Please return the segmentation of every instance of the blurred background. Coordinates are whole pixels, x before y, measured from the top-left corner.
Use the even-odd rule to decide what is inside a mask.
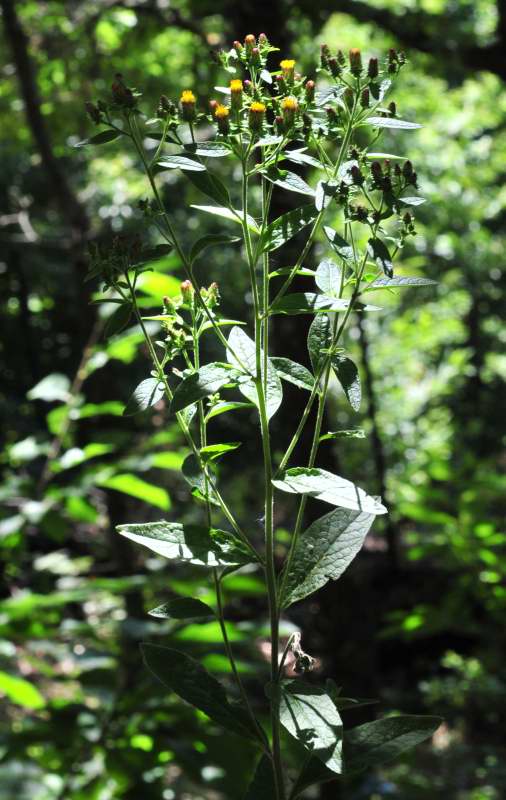
[[[359,417],[351,414],[334,386],[325,429],[364,427],[368,439],[325,443],[319,463],[384,496],[391,516],[378,522],[363,551],[342,579],[289,611],[282,633],[302,629],[305,649],[320,660],[317,678],[334,677],[346,696],[378,698],[379,705],[346,713],[345,724],[352,727],[387,711],[441,714],[446,720],[433,741],[390,766],[307,794],[308,798],[435,800],[497,800],[506,796],[506,687],[505,644],[506,574],[504,417],[505,335],[501,321],[506,199],[506,8],[503,0],[213,0],[93,0],[42,2],[2,0],[0,108],[2,137],[0,168],[1,439],[0,534],[0,797],[4,800],[238,800],[245,788],[256,754],[159,687],[141,664],[138,642],[148,639],[186,648],[224,681],[229,680],[218,627],[213,623],[180,626],[148,617],[146,611],[177,593],[213,602],[205,573],[140,553],[113,532],[118,522],[192,518],[179,468],[187,450],[162,407],[132,419],[121,416],[125,402],[149,368],[139,332],[134,328],[107,340],[101,306],[89,305],[97,286],[85,281],[87,242],[138,231],[150,238],[135,204],[149,193],[133,154],[116,144],[74,150],[73,144],[94,133],[83,102],[106,95],[115,72],[143,91],[143,108],[151,116],[162,92],[175,99],[185,87],[206,99],[223,79],[208,52],[262,30],[309,75],[314,75],[321,41],[334,49],[360,47],[366,55],[381,55],[389,46],[405,49],[409,59],[394,92],[401,117],[424,124],[420,132],[386,132],[379,149],[411,157],[427,202],[417,210],[418,233],[402,254],[401,268],[440,283],[379,298],[385,311],[351,327],[348,344],[360,366],[365,396]],[[265,673],[266,611],[260,575],[243,571],[227,579],[225,588],[231,636],[244,676],[261,705]],[[214,435],[245,443],[221,468],[230,499],[254,537],[260,537],[259,462],[253,419],[247,410],[215,419]],[[239,315],[247,290],[245,269],[236,249],[211,250],[199,270],[202,282],[219,282],[227,317]],[[202,199],[180,173],[171,172],[162,189],[187,242],[215,225],[185,207]],[[162,294],[177,294],[181,273],[177,260],[166,257],[141,279],[142,307],[158,309]],[[275,318],[275,352],[306,362],[306,318]],[[294,388],[283,411],[273,419],[277,448],[285,446],[303,399]],[[281,507],[277,521],[279,554],[285,546],[292,511]],[[315,264],[322,250],[317,244],[311,256]],[[209,359],[222,355],[210,345]]]

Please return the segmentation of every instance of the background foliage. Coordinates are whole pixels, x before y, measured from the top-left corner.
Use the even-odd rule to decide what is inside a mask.
[[[322,675],[334,678],[348,696],[377,697],[384,706],[410,713],[441,713],[447,721],[430,747],[420,748],[396,765],[320,791],[323,798],[454,798],[469,800],[500,798],[506,790],[505,752],[499,721],[505,712],[504,626],[506,580],[503,421],[505,371],[501,255],[504,251],[505,72],[500,54],[506,32],[503,3],[424,0],[420,2],[227,2],[2,2],[4,63],[0,91],[3,138],[0,178],[2,418],[0,552],[3,574],[0,607],[1,797],[7,799],[238,798],[252,769],[252,752],[157,687],[140,662],[139,641],[182,642],[216,674],[227,670],[217,623],[180,626],[146,616],[146,610],[175,595],[192,593],[209,602],[197,567],[173,568],[139,552],[111,531],[118,522],[181,517],[187,489],[178,472],[186,451],[174,428],[166,424],[162,407],[135,419],[122,417],[123,406],[147,369],[138,331],[105,340],[102,308],[88,304],[96,287],[84,283],[86,242],[143,228],[135,203],[147,193],[135,163],[114,144],[77,150],[71,146],[93,132],[82,103],[107,90],[115,71],[143,90],[145,106],[155,107],[161,91],[174,98],[189,85],[202,98],[210,95],[219,73],[209,66],[209,50],[262,28],[308,72],[315,68],[320,41],[345,50],[355,45],[372,55],[393,45],[406,47],[410,61],[395,91],[402,116],[425,124],[418,134],[393,133],[397,152],[408,147],[428,203],[417,211],[419,236],[403,252],[406,265],[440,285],[381,300],[388,310],[354,329],[355,354],[368,392],[361,421],[369,439],[326,443],[325,465],[384,495],[392,513],[344,578],[286,614],[285,634],[299,627],[305,632],[304,648],[319,658]],[[225,581],[229,629],[246,677],[260,678],[266,669],[264,589],[255,573],[242,572]],[[260,453],[248,440],[225,467],[234,478],[232,499],[255,524],[261,513],[255,491]],[[243,302],[247,278],[231,248],[210,251],[205,274],[219,283],[227,315]],[[168,257],[141,278],[145,308],[158,307],[161,295],[179,291],[178,260]],[[302,361],[306,331],[300,317],[279,322],[280,351]],[[198,196],[182,176],[170,172],[164,183],[165,201],[175,209]],[[215,420],[228,441],[241,439],[251,422],[247,412]],[[354,426],[336,385],[327,429]],[[351,725],[373,719],[375,706],[348,712]],[[234,753],[235,773],[223,773],[223,752]],[[279,518],[278,543],[283,549],[288,519]],[[188,232],[214,223],[189,217]],[[281,439],[284,420],[275,418]]]

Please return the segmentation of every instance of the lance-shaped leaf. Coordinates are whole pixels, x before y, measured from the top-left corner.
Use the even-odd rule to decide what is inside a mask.
[[[425,203],[426,199],[421,197],[415,196],[407,196],[399,198],[401,202],[406,205],[417,206]]]
[[[279,479],[272,481],[276,488],[289,493],[304,494],[342,508],[347,508],[377,515],[387,513],[387,510],[377,498],[367,495],[364,491],[348,480],[322,469],[316,468],[291,468],[284,472]]]
[[[243,800],[276,800],[277,795],[276,791],[272,760],[264,754],[258,763],[251,781]]]
[[[361,725],[346,732],[344,748],[344,763],[346,772],[352,772],[375,766],[395,758],[405,751],[417,745],[432,736],[442,722],[442,718],[431,716],[406,715],[402,716],[390,717]]]
[[[156,404],[164,396],[164,385],[156,378],[149,378],[144,380],[136,387],[125,408],[123,414],[126,416],[133,415],[143,411]]]
[[[311,391],[314,387],[314,378],[307,368],[302,365],[287,358],[277,357],[272,357],[271,361],[281,379],[289,382],[301,388]]]
[[[193,159],[178,155],[170,155],[166,156],[162,156],[157,163],[159,167],[166,169],[180,169],[186,171],[193,171],[197,172],[206,170],[205,165],[200,162]]]
[[[324,434],[319,437],[319,441],[322,442],[327,440],[345,438],[357,438],[362,439],[366,438],[366,435],[364,429],[358,428],[356,429],[345,429],[334,431],[328,432]]]
[[[240,237],[235,237],[225,234],[216,233],[218,234],[207,234],[196,241],[193,245],[190,252],[190,261],[193,263],[200,254],[208,248],[223,245],[231,244],[240,241]]]
[[[281,689],[280,704],[280,721],[287,730],[293,736],[331,771],[338,774],[342,773],[342,722],[334,703],[324,690],[297,680],[284,683]]]
[[[298,537],[289,570],[285,578],[281,602],[284,608],[312,594],[322,587],[330,580],[337,580],[344,572],[361,548],[374,519],[374,514],[365,513],[342,508],[338,508],[312,523],[306,531]]]
[[[344,261],[353,260],[353,247],[347,243],[345,239],[332,228],[328,226],[324,226],[324,231],[327,238],[333,249]]]
[[[187,178],[195,187],[222,206],[224,206],[229,209],[231,201],[228,189],[221,179],[214,174],[206,171],[202,172],[189,171],[185,173]]]
[[[194,496],[199,499],[203,499],[217,506],[220,505],[215,492],[209,482],[209,476],[211,473],[212,465],[208,464],[206,467],[206,475],[202,470],[200,462],[192,453],[185,458],[181,470],[182,475],[187,482],[192,488]]]
[[[314,313],[320,311],[338,312],[347,309],[349,305],[348,300],[331,297],[316,293],[307,292],[303,293],[294,293],[286,295],[272,305],[270,311],[270,315],[279,314],[292,315]]]
[[[366,287],[365,291],[370,291],[374,289],[393,288],[399,288],[411,286],[416,286],[433,285],[437,284],[437,281],[422,277],[395,276],[390,278],[380,278],[375,280],[370,286]]]
[[[206,415],[205,420],[207,422],[211,419],[224,413],[228,413],[229,411],[238,410],[246,408],[254,408],[253,404],[249,402],[233,401],[222,401],[213,406]]]
[[[358,370],[354,362],[349,357],[338,354],[331,357],[331,361],[332,367],[339,382],[353,410],[358,411],[360,407],[361,399],[361,385]]]
[[[195,598],[175,598],[149,611],[149,615],[157,618],[182,620],[180,619],[207,619],[216,617],[213,609],[201,601]]]
[[[249,739],[256,739],[256,735],[252,730],[248,718],[243,710],[229,701],[223,686],[194,659],[179,651],[153,644],[143,644],[141,648],[146,665],[159,681],[181,698],[203,712],[211,719],[225,728]]]
[[[392,278],[393,276],[393,267],[392,260],[387,247],[383,241],[377,238],[374,239],[370,238],[368,244],[368,249],[371,256],[376,262],[377,264],[383,271],[387,277]]]
[[[117,529],[119,533],[134,542],[142,545],[165,558],[187,562],[201,566],[212,567],[225,565],[240,564],[251,562],[251,555],[246,551],[241,543],[230,533],[224,531],[193,525],[188,525],[162,520],[158,522],[120,525]]]
[[[326,350],[330,347],[332,339],[332,325],[330,319],[327,314],[317,314],[314,319],[310,327],[308,334],[308,350],[311,362],[315,375],[319,373],[327,356]]]
[[[319,265],[316,271],[315,278],[315,282],[324,294],[329,295],[336,294],[339,292],[341,284],[341,271],[335,263],[335,262],[330,259],[324,259]]]
[[[280,247],[302,230],[305,226],[309,225],[315,221],[318,213],[312,204],[308,204],[285,214],[273,221],[266,229],[261,241],[261,251],[273,251]]]
[[[118,334],[127,327],[128,324],[132,315],[132,307],[130,303],[126,302],[118,306],[118,307],[108,319],[104,329],[104,337],[109,338]]]
[[[231,369],[228,365],[214,362],[202,367],[192,374],[184,378],[182,382],[178,385],[174,393],[171,403],[171,411],[175,413],[194,403],[199,401],[206,397],[215,393],[225,385],[233,383],[237,380],[238,374],[237,370]]]
[[[233,451],[240,447],[242,443],[240,442],[232,442],[230,443],[224,443],[208,445],[201,447],[200,454],[204,461],[213,461],[217,460],[228,453]]]
[[[105,130],[89,138],[81,141],[75,144],[74,147],[78,148],[90,145],[100,145],[108,143],[115,140],[120,136],[123,135],[121,131],[117,130]]]
[[[241,225],[243,216],[241,210],[231,209],[226,207],[220,206],[191,205],[192,208],[232,221]],[[248,229],[257,234],[260,232],[254,219],[248,215],[247,220]]]
[[[256,355],[255,344],[244,331],[235,326],[231,331],[228,340],[231,350],[227,350],[227,359],[234,366],[240,366],[235,358],[235,354],[251,376],[256,375]],[[267,415],[269,419],[275,414],[282,402],[282,388],[280,379],[270,359],[268,360],[266,402]],[[245,375],[238,382],[238,388],[244,396],[258,407],[259,401],[256,387],[252,378]],[[261,360],[263,367],[263,353]]]
[[[305,152],[306,148],[300,148],[302,149],[290,150],[285,151],[284,157],[294,163],[312,166],[319,169],[325,169],[324,164],[316,158]]]
[[[262,172],[269,181],[278,186],[289,191],[306,195],[314,196],[315,193],[313,189],[297,174],[287,170],[282,170],[274,167]]]
[[[226,143],[210,141],[206,141],[202,142],[185,144],[185,151],[192,154],[202,157],[210,157],[214,158],[225,157],[231,153],[231,148]]]
[[[379,128],[402,129],[410,130],[414,129],[418,129],[422,127],[420,124],[406,121],[392,117],[380,117],[375,116],[367,118],[366,122],[371,125]]]

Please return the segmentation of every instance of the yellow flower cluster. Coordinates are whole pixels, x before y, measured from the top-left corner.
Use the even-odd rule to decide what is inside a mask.
[[[243,84],[242,80],[238,79],[234,79],[230,81],[230,89],[232,94],[242,92],[243,88]]]
[[[183,90],[181,96],[180,101],[182,105],[194,105],[196,102],[196,98],[194,94],[191,90]]]
[[[218,104],[215,109],[214,114],[215,118],[219,120],[222,119],[226,119],[229,115],[230,111],[229,108],[221,104]]]
[[[283,111],[292,112],[296,112],[298,109],[298,100],[294,97],[290,96],[285,98],[282,102],[282,107]]]
[[[266,106],[262,103],[257,101],[253,101],[255,102],[252,102],[249,109],[251,113],[256,114],[264,114],[266,110]]]

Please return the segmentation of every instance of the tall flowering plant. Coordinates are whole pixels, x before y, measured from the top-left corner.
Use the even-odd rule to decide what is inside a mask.
[[[319,448],[324,440],[363,435],[360,430],[323,431],[325,404],[332,375],[338,380],[351,407],[358,411],[361,395],[359,371],[346,350],[346,332],[352,315],[379,311],[369,300],[374,291],[433,283],[425,278],[396,276],[393,264],[407,237],[415,233],[412,208],[423,202],[417,192],[417,176],[410,161],[372,150],[384,129],[416,129],[419,125],[399,119],[395,102],[385,99],[406,57],[392,49],[384,59],[372,58],[364,65],[359,49],[333,54],[322,45],[319,73],[324,87],[298,73],[294,59],[283,59],[273,71],[267,61],[276,50],[264,34],[250,35],[219,56],[222,66],[231,79],[205,112],[191,88],[183,91],[177,104],[162,94],[155,118],[148,121],[139,107],[139,94],[116,75],[109,100],[87,105],[90,117],[104,129],[84,144],[99,144],[122,138],[137,153],[152,194],[139,204],[147,223],[157,230],[161,244],[147,251],[139,240],[115,239],[110,246],[92,247],[90,277],[100,277],[105,301],[118,306],[108,322],[108,333],[118,333],[133,317],[144,334],[152,370],[135,390],[125,413],[147,409],[165,396],[168,411],[177,420],[189,450],[181,470],[202,513],[199,526],[170,521],[119,525],[119,534],[169,559],[199,565],[209,571],[217,597],[214,609],[195,598],[176,598],[150,612],[156,617],[175,619],[218,618],[235,686],[226,688],[195,660],[182,652],[150,643],[142,646],[146,665],[168,688],[217,723],[258,745],[259,760],[246,798],[296,799],[311,785],[381,763],[430,736],[440,723],[436,717],[390,716],[343,732],[340,711],[359,702],[342,696],[330,680],[323,687],[308,677],[315,659],[303,651],[299,633],[280,640],[280,619],[285,610],[341,576],[358,552],[377,515],[388,513],[382,501],[346,478],[317,467]],[[224,618],[222,580],[245,565],[253,565],[264,575],[270,623],[270,680],[265,688],[269,714],[255,704],[238,670]],[[249,406],[256,416],[263,453],[263,541],[230,506],[220,479],[219,460],[239,445],[213,441],[212,419]],[[221,314],[218,285],[201,286],[194,269],[208,247],[235,247],[239,242],[249,275],[253,318],[234,323]],[[157,179],[163,170],[180,170],[209,201],[193,208],[216,219],[218,230],[199,238],[187,249],[165,207]],[[185,278],[178,297],[164,298],[159,315],[143,317],[135,294],[139,275],[149,268],[150,259],[171,251],[176,254]],[[279,315],[312,315],[308,338],[308,365],[271,355],[270,320]],[[307,402],[283,457],[275,459],[269,422],[281,407],[285,380],[306,393]],[[282,565],[275,560],[274,508],[277,494],[292,496],[296,507],[290,543]],[[270,209],[275,192],[292,192],[304,199],[298,207],[274,219]],[[277,270],[270,258],[295,236],[303,244],[292,265]],[[216,159],[227,160],[240,171],[240,185],[224,183],[213,167]],[[204,332],[212,332],[224,350],[222,361],[205,362]],[[327,512],[305,529],[304,520],[308,497],[327,505]],[[308,262],[314,242],[324,242],[328,254],[314,270]],[[297,765],[290,761],[282,730],[306,753]],[[304,429],[312,425],[311,451],[304,458],[296,449]],[[145,320],[157,321],[164,334],[154,341]],[[320,177],[313,187],[299,173],[308,167]],[[295,278],[307,279],[307,292],[291,291]],[[236,224],[237,237],[224,232],[229,223]],[[146,139],[158,142],[154,153],[145,148]]]

